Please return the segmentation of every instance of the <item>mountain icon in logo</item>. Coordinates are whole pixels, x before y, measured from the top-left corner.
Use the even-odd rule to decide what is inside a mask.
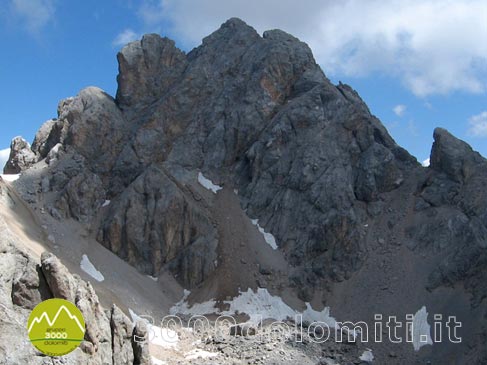
[[[40,351],[49,356],[62,356],[76,349],[83,340],[85,332],[85,324],[84,319],[79,309],[71,302],[61,299],[51,299],[42,302],[34,308],[29,318],[27,326],[27,330],[31,343]]]
[[[61,323],[65,324],[66,318],[62,317],[63,311],[67,315],[69,319],[73,320],[82,332],[84,333],[85,329],[78,319],[76,315],[73,315],[65,305],[62,305],[52,320],[49,317],[48,313],[45,310],[40,317],[35,317],[32,321],[28,329],[28,333],[30,333],[32,329],[36,324],[43,325],[43,321],[46,321],[49,327],[55,327],[59,318]]]

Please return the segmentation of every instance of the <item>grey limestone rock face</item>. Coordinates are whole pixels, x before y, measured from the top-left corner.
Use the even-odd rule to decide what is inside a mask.
[[[479,165],[485,165],[485,160],[466,143],[454,137],[446,130],[438,127],[434,132],[434,142],[431,155],[431,168],[446,173],[451,180],[458,182],[463,182],[470,179],[475,174]]]
[[[112,168],[117,156],[120,151],[123,134],[124,129],[128,127],[124,122],[123,116],[120,110],[115,103],[114,99],[99,88],[94,87],[90,87],[83,90],[64,107],[61,113],[64,121],[67,125],[67,131],[64,140],[64,144],[76,150],[76,152],[85,158],[87,163],[92,170],[99,173],[106,173]]]
[[[472,303],[478,306],[487,295],[487,274],[484,269],[487,262],[487,193],[484,186],[487,179],[487,161],[464,142],[451,135],[448,131],[439,128],[434,131],[434,141],[431,157],[431,171],[419,188],[417,193],[430,207],[418,213],[414,224],[409,229],[410,235],[421,245],[434,248],[436,253],[447,254],[445,260],[430,274],[430,290],[442,286],[451,286],[461,282],[473,293]]]
[[[66,218],[72,217],[82,222],[85,222],[92,218],[105,200],[106,194],[101,180],[99,176],[88,171],[84,171],[70,179],[61,192],[59,199],[56,203],[56,208],[65,213]]]
[[[42,301],[51,298],[52,294],[40,265],[35,262],[28,256],[24,256],[19,262],[19,264],[16,269],[17,270],[12,282],[12,303],[23,308],[32,309]],[[20,263],[24,261],[23,265]]]
[[[161,97],[178,78],[186,66],[186,57],[184,53],[175,47],[175,42],[167,38],[162,38],[156,34],[145,34],[140,41],[131,42],[127,45],[118,53],[117,57],[119,64],[119,75],[117,79],[119,86],[117,93],[117,101],[123,109],[145,102],[151,103]]]
[[[64,124],[58,120],[53,119],[45,122],[37,132],[35,137],[31,148],[34,153],[39,156],[40,159],[47,157],[49,153],[57,144],[61,142],[62,138]]]
[[[176,274],[181,274],[185,283],[191,287],[200,282],[212,271],[213,263],[216,258],[217,235],[207,212],[202,207],[198,206],[189,193],[181,189],[169,176],[167,171],[152,166],[141,175],[123,192],[118,200],[112,206],[99,235],[101,241],[112,251],[126,260],[145,274],[157,276],[164,263],[169,263]]]

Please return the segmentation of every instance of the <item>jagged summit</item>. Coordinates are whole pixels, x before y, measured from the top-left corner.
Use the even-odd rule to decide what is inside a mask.
[[[258,40],[260,37],[256,30],[250,26],[242,20],[238,18],[231,18],[222,24],[220,28],[207,37],[203,38],[202,45],[203,46],[214,44],[215,42],[220,43],[222,40],[231,41],[231,40],[235,41],[236,45],[240,46],[244,44],[249,45],[254,42]]]
[[[262,37],[242,20],[232,18],[204,40],[201,45],[185,55],[171,40],[152,33],[124,47],[119,54],[119,86],[115,100],[95,87],[82,90],[76,97],[60,101],[57,119],[43,124],[32,147],[17,142],[9,162],[22,161],[15,170],[24,172],[16,184],[24,199],[53,219],[87,228],[86,234],[147,276],[171,275],[183,287],[192,291],[187,300],[197,302],[238,296],[240,290],[263,288],[286,299],[293,307],[303,310],[308,302],[317,307],[329,305],[339,318],[367,320],[375,313],[415,313],[426,304],[434,313],[471,312],[470,304],[484,311],[487,292],[485,265],[487,261],[487,194],[483,188],[487,171],[485,160],[467,145],[444,130],[436,129],[430,168],[424,168],[394,140],[353,89],[346,84],[333,85],[316,63],[308,45],[280,30],[266,31]],[[472,360],[478,353],[475,346],[460,350],[438,344],[434,351],[422,350],[423,358],[441,359],[444,353],[461,353]],[[417,357],[406,343],[399,348],[401,363],[412,363]],[[472,333],[485,331],[471,316],[465,319]],[[376,345],[374,354],[387,357],[388,346]],[[267,242],[278,245],[275,251]]]
[[[478,167],[486,164],[486,160],[477,152],[473,151],[471,147],[466,143],[458,139],[452,135],[446,130],[441,128],[436,128],[434,132],[434,142],[430,159],[432,168],[447,173],[453,179],[460,182],[464,182],[477,173]]]
[[[116,97],[117,103],[122,109],[136,103],[146,99],[153,100],[161,96],[162,94],[180,74],[184,69],[186,65],[186,55],[176,47],[174,41],[167,38],[162,38],[156,34],[148,34],[143,36],[141,40],[132,42],[127,45],[118,53],[117,57],[119,65],[118,88]]]

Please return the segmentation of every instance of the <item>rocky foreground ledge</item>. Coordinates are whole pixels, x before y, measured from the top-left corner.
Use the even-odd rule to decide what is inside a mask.
[[[148,365],[152,363],[150,357],[148,347],[143,347],[132,340],[134,331],[140,336],[145,330],[142,324],[135,327],[131,320],[114,304],[111,309],[105,310],[100,304],[97,296],[91,284],[82,280],[78,275],[72,275],[56,256],[47,252],[43,253],[40,261],[14,244],[8,234],[8,230],[2,223],[0,245],[0,305],[4,314],[0,317],[1,364],[133,364]],[[32,309],[42,301],[51,298],[61,298],[76,304],[83,315],[86,323],[85,339],[75,351],[61,358],[50,358],[38,352],[28,340],[26,323]]]

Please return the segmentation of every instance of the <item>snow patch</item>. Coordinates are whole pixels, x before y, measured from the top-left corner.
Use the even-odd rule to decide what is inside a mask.
[[[198,174],[198,181],[202,186],[216,194],[218,191],[222,189],[222,187],[217,185],[213,184],[213,182],[205,177],[200,171]]]
[[[101,272],[97,270],[93,264],[91,262],[86,254],[82,254],[82,259],[80,263],[80,268],[86,273],[99,282],[100,282],[104,281],[104,277]]]
[[[229,309],[225,311],[221,311],[215,307],[216,303],[214,299],[203,303],[197,303],[190,307],[187,302],[190,292],[186,290],[182,299],[174,306],[169,310],[171,315],[183,314],[188,315],[202,315],[216,313],[214,314],[231,316],[241,313],[246,313],[250,318],[248,322],[258,324],[261,320],[272,319],[279,321],[283,321],[289,318],[293,319],[298,315],[302,315],[303,320],[311,322],[320,322],[325,323],[331,328],[339,327],[336,320],[330,316],[330,311],[329,307],[325,307],[321,312],[314,310],[309,303],[306,303],[306,309],[302,313],[289,307],[279,296],[273,296],[264,288],[258,288],[256,292],[249,288],[246,292],[240,292],[238,296],[229,301],[222,302],[228,305]]]
[[[358,358],[361,360],[367,362],[372,362],[374,360],[374,356],[373,355],[372,350],[368,349],[367,350],[363,352],[363,354]]]
[[[212,300],[202,303],[196,303],[189,307],[187,300],[191,292],[185,289],[183,297],[180,301],[170,308],[170,314],[173,315],[181,314],[190,315],[203,315],[207,314],[218,313],[218,309],[215,308],[216,302]]]
[[[20,178],[20,174],[3,174],[1,175],[0,175],[4,181],[11,182],[18,180]]]
[[[422,346],[429,345],[433,345],[432,339],[430,333],[430,326],[427,321],[428,313],[424,305],[420,310],[417,311],[413,318],[412,329],[411,328],[413,344],[415,351],[419,351]]]
[[[62,146],[62,144],[61,143],[57,143],[51,150],[50,152],[54,153],[52,154],[56,154],[60,151],[59,150]]]
[[[203,359],[217,357],[218,355],[218,353],[214,353],[199,349],[195,349],[190,351],[184,355],[186,360],[192,360],[200,358]]]
[[[168,348],[173,348],[177,347],[179,340],[178,334],[174,331],[167,328],[163,328],[156,326],[152,324],[145,318],[140,317],[133,311],[129,307],[129,313],[131,317],[133,322],[141,321],[146,323],[147,327],[148,335],[148,339],[149,343],[159,347]]]
[[[158,281],[158,277],[150,276],[152,275],[147,275],[147,277],[156,282]]]
[[[152,364],[155,365],[166,365],[167,363],[168,362],[164,361],[158,359],[153,356],[151,356]]]
[[[250,288],[245,292],[240,292],[240,295],[229,301],[224,302],[230,305],[229,310],[222,314],[227,315],[232,315],[238,313],[246,313],[250,318],[249,322],[254,323],[258,323],[263,319],[274,319],[280,321],[282,321],[288,318],[292,318],[298,313],[283,302],[281,298],[276,296],[272,296],[265,288],[258,288],[256,293]]]
[[[106,207],[110,205],[111,201],[109,200],[105,200],[102,206],[102,207]]]
[[[267,244],[269,244],[275,251],[278,247],[274,236],[270,233],[265,232],[265,230],[258,224],[258,220],[256,219],[252,219],[251,221],[253,225],[255,225],[263,236]]]
[[[331,328],[337,328],[338,324],[334,318],[330,316],[330,308],[326,307],[320,312],[313,309],[309,302],[305,303],[307,308],[302,314],[304,320],[310,322],[320,322],[325,323]]]
[[[142,321],[147,323],[149,322],[145,319],[139,316],[133,311],[129,308],[128,310],[132,320],[133,323],[134,321],[134,325],[135,327],[135,322],[140,321]]]

